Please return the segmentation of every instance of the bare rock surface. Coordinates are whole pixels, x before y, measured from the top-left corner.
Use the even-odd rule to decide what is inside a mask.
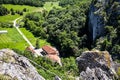
[[[77,57],[76,61],[77,61],[80,74],[80,78],[83,80],[113,80],[117,78],[118,77],[116,73],[117,68],[117,64],[113,62],[113,61],[110,54],[106,51],[101,51],[95,50],[93,51],[87,51],[82,53],[80,57]]]
[[[18,54],[11,50],[7,49],[3,49],[1,50],[0,51],[0,73],[1,75],[5,75],[6,77],[6,75],[10,77],[11,79],[12,80],[45,80],[42,76],[38,74],[38,73],[34,67],[27,59],[28,58],[22,57],[24,56],[19,56]]]

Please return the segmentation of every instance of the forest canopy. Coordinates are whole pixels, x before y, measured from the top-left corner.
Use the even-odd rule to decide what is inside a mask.
[[[44,2],[40,0],[0,0],[0,4],[13,4],[17,5],[15,4],[24,5],[28,5],[32,6],[41,7],[44,5]]]
[[[79,5],[74,5],[70,7],[68,7],[64,9],[59,9],[55,8],[53,9],[47,14],[47,12],[45,11],[42,13],[40,14],[44,16],[41,16],[41,18],[36,16],[37,13],[35,13],[27,14],[25,18],[25,22],[24,27],[25,27],[33,33],[34,35],[39,36],[46,39],[51,43],[60,51],[62,57],[63,55],[65,57],[70,56],[75,56],[79,55],[80,49],[86,48],[87,46],[86,42],[87,40],[87,35],[86,22],[86,17],[87,19],[86,13],[89,7],[87,3],[83,3]],[[46,13],[47,15],[45,15]]]

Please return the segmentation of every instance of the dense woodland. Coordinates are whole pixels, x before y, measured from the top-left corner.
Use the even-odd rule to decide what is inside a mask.
[[[94,41],[91,41],[91,39],[89,35],[87,19],[88,17],[88,13],[90,1],[86,1],[80,2],[77,5],[78,1],[69,0],[72,2],[70,2],[66,0],[59,1],[61,6],[66,7],[63,9],[57,9],[55,8],[50,11],[51,12],[43,11],[43,13],[32,13],[27,15],[26,14],[24,27],[25,27],[29,30],[35,35],[41,37],[39,38],[44,38],[46,39],[60,51],[62,57],[75,56],[79,56],[82,51],[89,49],[89,50],[95,48],[101,50],[108,50],[111,54],[115,55],[115,57],[119,58],[120,52],[120,37],[119,39],[120,31],[119,33],[120,25],[120,20],[119,16],[114,17],[115,18],[116,18],[115,24],[117,25],[112,24],[109,20],[105,28],[106,34],[102,37],[104,37],[104,39],[98,38]],[[112,15],[107,19],[110,20],[113,18],[112,16],[114,15]],[[70,3],[75,3],[76,1],[76,4],[72,4]],[[63,5],[62,3],[67,3]],[[116,29],[116,33],[114,32]],[[71,5],[73,6],[68,6]],[[111,19],[109,19],[110,17]],[[38,14],[40,15],[37,15]]]
[[[42,0],[34,0],[36,1],[32,0],[0,0],[0,4],[14,4],[27,5],[34,6],[38,7],[38,6],[42,7],[44,3]]]
[[[0,6],[0,16],[3,16],[9,14],[9,10],[6,9],[8,8],[6,8],[1,5]]]
[[[25,23],[24,27],[25,27],[33,32],[34,35],[39,36],[42,38],[45,38],[55,46],[56,46],[57,50],[58,48],[61,54],[62,52],[61,56],[77,56],[80,50],[78,49],[82,49],[86,47],[87,45],[86,43],[87,39],[87,35],[86,22],[86,17],[85,13],[87,12],[88,6],[86,3],[83,3],[79,5],[75,5],[71,7],[67,7],[66,9],[57,9],[55,8],[52,10],[47,14],[47,11],[45,11],[42,13],[33,13],[26,15]],[[38,14],[40,15],[37,15]]]
[[[59,5],[63,7],[65,7],[69,5],[71,6],[77,4],[78,4],[83,1],[83,0],[60,0]],[[88,0],[84,0],[86,2]]]

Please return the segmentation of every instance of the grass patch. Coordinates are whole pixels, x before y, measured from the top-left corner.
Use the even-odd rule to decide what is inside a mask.
[[[35,38],[33,34],[30,33],[32,32],[30,32],[24,28],[20,28],[20,29],[23,33],[29,40],[33,45],[34,46],[35,46],[37,38]],[[39,40],[40,44],[40,47],[43,47],[45,45],[50,45],[50,43],[49,43],[45,40],[41,39]]]
[[[11,22],[17,18],[21,16],[17,14],[13,15],[7,14],[9,15],[1,16],[0,17],[0,22]]]
[[[23,16],[28,13],[32,12],[37,11],[37,12],[43,10],[41,7],[36,7],[23,5],[17,5],[7,4],[3,4],[3,6],[7,8],[9,10],[12,8],[14,11],[19,10],[19,11],[23,11],[24,7],[25,8],[29,11],[25,12],[24,12]],[[0,16],[0,22],[11,22],[17,18],[21,16],[17,14],[13,15],[9,14],[8,15],[2,16]]]
[[[0,49],[4,48],[8,48],[13,49],[13,48],[21,50],[24,50],[26,45],[27,47],[28,45],[22,37],[17,31],[15,28],[0,28],[0,30],[6,30],[9,32],[6,34],[0,34]]]
[[[29,46],[23,38],[17,31],[15,28],[0,28],[0,30],[6,30],[9,32],[6,34],[0,34],[0,49],[7,48],[13,49],[17,49],[22,51],[25,50],[26,47]],[[21,30],[30,41],[35,47],[36,39],[33,35],[33,34],[28,31],[24,28],[21,28]],[[40,44],[41,46],[49,44],[50,43],[46,43],[48,42],[44,40],[40,40]]]
[[[63,7],[59,6],[59,2],[47,2],[44,4],[44,8],[48,11],[49,11],[54,7],[58,8],[62,8]]]
[[[12,7],[14,10],[20,10],[21,11],[25,8],[29,10],[30,11],[32,11],[38,7],[34,7],[25,5],[17,5],[7,4],[3,4],[3,6],[7,8],[9,11]]]

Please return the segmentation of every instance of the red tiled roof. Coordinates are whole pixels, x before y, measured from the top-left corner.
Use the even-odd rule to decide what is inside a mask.
[[[57,54],[55,49],[53,47],[46,45],[48,46],[43,46],[42,49],[49,54]]]

